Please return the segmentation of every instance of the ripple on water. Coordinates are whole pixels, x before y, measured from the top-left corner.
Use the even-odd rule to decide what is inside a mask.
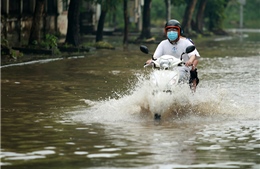
[[[31,160],[43,158],[46,158],[47,155],[55,154],[56,152],[52,150],[38,150],[40,151],[35,151],[23,154],[23,153],[7,152],[1,151],[1,158],[7,160]]]
[[[105,148],[98,150],[102,152],[107,152],[120,151],[122,149],[118,148]]]
[[[79,155],[85,155],[89,153],[85,151],[84,151],[75,151],[74,154]]]
[[[52,150],[37,150],[39,151],[35,151],[27,153],[23,153],[7,152],[1,151],[0,158],[1,156],[1,161],[8,160],[10,161],[23,160],[23,161],[30,160],[41,159],[46,158],[47,154],[48,155],[56,154],[56,152]],[[9,162],[1,162],[0,165],[0,166],[11,165],[13,164]]]
[[[98,153],[96,154],[90,154],[86,156],[89,158],[110,158],[115,157],[121,155],[117,153]]]

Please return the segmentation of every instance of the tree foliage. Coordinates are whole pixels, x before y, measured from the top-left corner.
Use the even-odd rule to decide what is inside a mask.
[[[207,4],[205,12],[205,17],[208,17],[208,30],[214,32],[218,34],[218,32],[222,32],[223,28],[223,22],[225,18],[225,9],[229,1],[230,0],[210,0]]]
[[[204,13],[206,5],[208,0],[199,0],[198,5],[196,17],[195,24],[193,28],[196,32],[201,33],[203,33],[204,19]]]
[[[260,0],[247,0],[245,5],[243,7],[243,17],[244,23],[243,27],[250,28],[260,29],[260,23],[259,21],[260,15],[259,9],[260,5]],[[227,28],[239,28],[240,14],[240,5],[238,1],[236,0],[230,0],[225,10],[225,13],[226,17],[224,21],[224,27]]]
[[[203,31],[211,31],[218,34],[221,33],[225,33],[222,31],[226,28],[239,28],[240,10],[240,5],[238,0],[208,0],[205,7],[205,12],[200,14],[202,17],[198,23],[198,13],[201,12],[201,8],[199,4],[206,0],[198,0],[193,16],[192,21],[195,25],[191,25],[193,30],[199,33],[203,33]],[[243,10],[244,22],[244,27],[251,28],[260,28],[260,22],[255,21],[259,20],[260,14],[259,12],[260,0],[247,0],[244,6]],[[163,4],[161,0],[153,0],[151,16],[151,25],[158,25],[158,20],[164,21],[165,15],[165,9]],[[181,22],[183,22],[183,18],[185,11],[186,3],[191,3],[191,0],[172,0],[172,18],[179,20]]]
[[[187,1],[187,3],[184,15],[183,14],[182,28],[187,35],[190,32],[191,28],[191,23],[193,19],[193,14],[196,6],[197,0],[193,0],[191,1]]]

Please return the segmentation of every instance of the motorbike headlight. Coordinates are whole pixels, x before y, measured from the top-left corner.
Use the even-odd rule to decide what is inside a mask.
[[[170,65],[170,64],[169,60],[165,59],[161,59],[160,62],[160,68],[164,70],[165,69],[169,69]]]
[[[161,69],[165,70],[169,69],[169,64],[163,63],[165,64],[162,64],[160,65]]]

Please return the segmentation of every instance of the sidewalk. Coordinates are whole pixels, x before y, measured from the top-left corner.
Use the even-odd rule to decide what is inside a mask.
[[[230,29],[225,29],[225,31],[233,33],[247,32],[248,33],[260,33],[260,29],[251,29],[243,28],[241,29],[237,28],[234,28]]]

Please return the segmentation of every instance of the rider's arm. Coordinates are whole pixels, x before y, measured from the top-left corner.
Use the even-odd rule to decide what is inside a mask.
[[[196,64],[195,67],[198,63],[196,55],[192,55],[192,57],[191,55],[189,59],[185,64],[186,66],[190,66]],[[194,64],[194,62],[195,62],[195,63]]]
[[[199,63],[198,59],[195,59],[193,62],[192,70],[193,70],[197,67],[198,61]]]
[[[152,57],[152,59],[147,60],[145,64],[151,64],[152,60],[156,60],[158,58],[163,55],[163,42],[161,42],[157,47]]]
[[[189,58],[189,59],[186,63],[185,65],[188,66],[192,66],[192,70],[195,69],[198,63],[198,61],[200,57],[200,55],[198,51],[197,50],[196,48],[194,51],[188,54]]]
[[[159,44],[156,49],[154,53],[152,58],[154,59],[152,60],[155,60],[159,58],[160,57],[165,54],[165,53],[164,49],[168,47],[164,46],[166,45],[165,40],[160,43]]]

